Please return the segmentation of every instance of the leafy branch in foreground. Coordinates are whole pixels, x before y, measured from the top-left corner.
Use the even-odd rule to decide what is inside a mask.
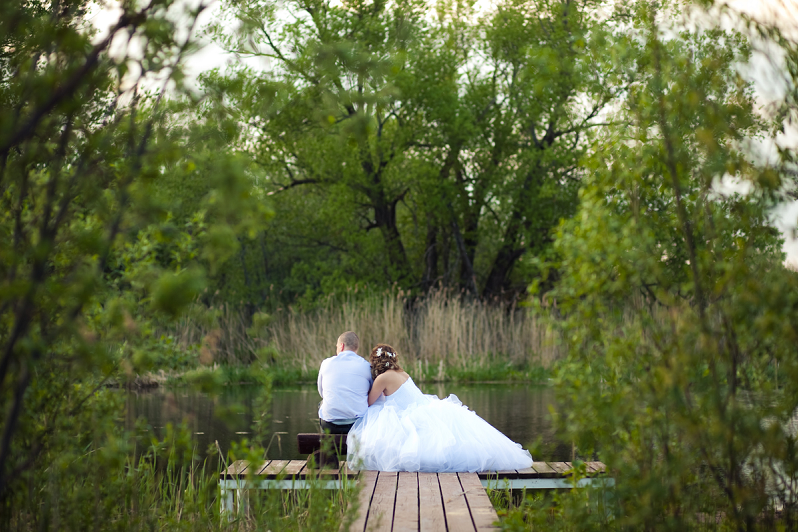
[[[249,192],[244,166],[231,157],[214,157],[226,170],[217,173],[203,211],[179,228],[168,224],[176,200],[161,190],[167,175],[190,179],[194,173],[214,171],[210,163],[196,169],[203,162],[200,151],[184,154],[186,138],[179,124],[185,123],[186,109],[197,105],[183,89],[182,60],[194,50],[194,23],[207,6],[203,2],[189,8],[170,0],[153,0],[147,3],[123,2],[117,21],[100,36],[85,22],[89,1],[3,3],[0,9],[0,260],[0,497],[4,514],[12,507],[13,487],[28,484],[75,444],[71,428],[110,376],[133,371],[143,364],[153,320],[177,315],[204,287],[204,269],[220,259],[217,233],[228,235],[263,221],[265,213]],[[194,130],[214,131],[196,120]],[[146,261],[147,250],[163,250]],[[220,253],[230,253],[227,241]]]
[[[563,527],[674,530],[711,528],[743,530],[795,529],[798,524],[798,464],[795,451],[798,372],[798,274],[783,267],[782,239],[771,225],[771,212],[795,192],[794,149],[783,149],[778,164],[757,163],[754,139],[767,135],[770,124],[756,109],[751,87],[737,69],[751,59],[753,36],[762,34],[731,10],[707,5],[708,13],[721,13],[740,23],[738,31],[710,28],[683,30],[687,24],[666,28],[656,2],[636,2],[632,29],[640,37],[619,60],[634,62],[639,74],[620,113],[628,117],[629,128],[610,131],[590,160],[592,174],[582,190],[579,214],[560,228],[557,243],[563,277],[550,297],[557,297],[570,352],[556,373],[559,424],[587,457],[596,451],[615,476],[617,512],[590,518],[584,505],[568,504]],[[795,58],[796,43],[782,38],[784,57]],[[745,183],[746,193],[729,192],[728,182]],[[783,104],[792,109],[791,94]]]

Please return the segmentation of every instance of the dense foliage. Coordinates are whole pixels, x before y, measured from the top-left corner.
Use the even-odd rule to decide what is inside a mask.
[[[82,500],[90,489],[96,490],[92,505],[114,504],[115,498],[102,491],[104,476],[89,471],[114,470],[124,482],[124,463],[133,459],[134,442],[119,430],[120,400],[104,388],[111,378],[122,382],[148,367],[158,340],[152,333],[159,322],[175,316],[204,289],[205,269],[213,269],[232,252],[228,236],[260,227],[266,212],[255,196],[243,163],[228,153],[207,155],[230,124],[193,117],[190,135],[184,133],[188,111],[198,105],[183,89],[182,61],[194,48],[190,32],[205,4],[187,8],[168,0],[147,3],[125,2],[114,25],[96,32],[89,23],[89,1],[5,2],[0,6],[0,284],[0,519],[1,527],[84,529],[78,518],[59,521],[58,495],[69,486],[86,486],[77,492],[75,512],[92,513]],[[179,201],[163,184],[170,179],[202,181],[207,189],[191,219],[174,224],[170,213]]]
[[[260,369],[302,349],[321,357],[327,341],[356,315],[374,318],[360,329],[416,350],[418,374],[445,374],[444,361],[456,360],[465,373],[478,358],[490,372],[501,364],[529,376],[531,362],[563,357],[555,368],[560,428],[582,458],[602,458],[616,483],[611,493],[580,492],[525,500],[507,512],[504,527],[659,529],[712,528],[747,530],[797,527],[798,275],[782,267],[781,238],[772,227],[772,212],[796,196],[795,148],[783,144],[767,154],[762,148],[798,117],[798,46],[774,27],[713,3],[507,0],[480,11],[468,2],[362,2],[225,0],[206,34],[240,60],[201,76],[199,91],[186,86],[182,63],[195,48],[196,21],[206,4],[163,0],[120,2],[111,27],[95,29],[89,0],[24,1],[0,3],[0,528],[336,528],[346,517],[347,493],[259,499],[248,519],[231,523],[219,518],[215,485],[200,471],[189,433],[173,429],[163,441],[123,430],[124,397],[108,389],[156,367],[195,368],[187,378],[212,394],[220,373],[196,368],[221,362],[255,362],[248,373],[261,384],[264,416],[272,378]],[[741,66],[765,57],[784,78],[782,100],[761,110]],[[508,295],[512,302],[530,284],[540,317],[485,304]],[[240,457],[261,458],[267,437],[261,416],[252,443],[234,449]],[[317,307],[315,314],[276,313],[296,301]],[[368,306],[354,294],[367,283]],[[226,315],[238,321],[222,332]],[[501,352],[499,336],[514,344]]]
[[[782,118],[794,112],[794,76],[774,124],[756,110],[753,95],[737,68],[751,59],[750,35],[769,35],[753,21],[739,26],[741,33],[717,30],[668,30],[654,4],[643,3],[631,13],[630,39],[619,51],[619,60],[633,64],[639,73],[620,112],[627,126],[608,130],[590,158],[591,174],[582,187],[577,215],[560,226],[557,239],[561,280],[549,296],[557,299],[570,352],[556,372],[559,424],[587,458],[596,453],[609,465],[616,482],[612,495],[616,506],[597,511],[582,493],[560,502],[558,514],[565,529],[682,530],[690,529],[795,530],[798,525],[798,464],[795,444],[798,409],[798,274],[783,267],[780,239],[770,225],[770,211],[795,194],[794,150],[784,149],[776,160],[757,161],[754,139],[779,133]],[[798,50],[794,44],[777,39],[792,70]],[[546,507],[531,505],[524,510],[540,524],[545,523]],[[723,181],[744,183],[743,193],[730,191]]]
[[[244,246],[240,266],[249,269],[249,290],[238,289],[245,299],[263,305],[265,286],[277,285],[290,302],[299,294],[307,302],[358,283],[381,289],[395,284],[420,292],[443,286],[489,299],[522,291],[537,272],[535,258],[547,255],[553,240],[552,229],[577,208],[576,194],[583,172],[579,163],[604,112],[629,83],[627,69],[607,60],[607,48],[614,32],[606,17],[598,14],[603,2],[503,2],[482,15],[466,2],[439,2],[434,11],[423,2],[287,2],[283,4],[255,0],[227,2],[222,16],[210,32],[225,49],[248,61],[224,74],[208,75],[208,82],[234,87],[226,107],[245,127],[238,143],[263,170],[262,187],[273,200],[277,215],[261,240]],[[265,277],[256,280],[251,270],[265,266]],[[253,68],[257,61],[267,61],[268,69]]]

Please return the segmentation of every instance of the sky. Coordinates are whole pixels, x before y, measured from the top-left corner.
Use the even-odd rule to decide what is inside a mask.
[[[757,20],[778,26],[784,34],[794,39],[798,39],[798,0],[727,0],[726,2],[732,9],[740,11]],[[785,262],[794,269],[798,270],[798,217],[798,201],[781,206],[774,213],[774,224],[782,233],[785,239],[784,250],[787,256]],[[764,107],[782,97],[784,88],[778,81],[778,74],[774,75],[772,64],[761,56],[754,55],[755,64],[751,65],[751,78],[753,79],[759,104]],[[794,126],[776,140],[782,145],[798,147],[798,131]],[[769,146],[770,153],[775,155],[775,147]]]
[[[778,25],[782,31],[798,39],[798,0],[726,0],[726,4],[734,10],[743,12],[756,19]],[[762,55],[756,56],[748,67],[750,76],[754,83],[757,100],[762,109],[783,96],[783,88],[779,84],[770,62],[766,61]],[[798,271],[798,201],[781,206],[773,214],[773,223],[782,233],[785,239],[784,250],[786,254],[786,263]],[[189,57],[186,63],[186,72],[189,78],[196,79],[201,73],[217,68],[222,68],[234,58],[214,43],[205,41],[201,50]],[[118,16],[118,10],[113,7],[117,4],[114,0],[101,0],[89,16],[92,24],[99,29],[106,28],[115,22]],[[201,14],[198,27],[204,26],[219,16],[220,2],[215,2],[211,7]],[[798,147],[798,128],[789,131],[776,140],[780,143]],[[249,59],[246,63],[255,68],[268,69],[268,64],[262,59]],[[759,144],[766,157],[773,156],[776,152],[773,145]],[[489,9],[490,0],[480,0],[480,5],[484,5],[484,9]],[[185,0],[194,4],[199,0]]]

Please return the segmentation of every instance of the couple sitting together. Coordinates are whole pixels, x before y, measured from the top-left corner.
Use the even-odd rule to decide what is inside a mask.
[[[510,470],[530,467],[533,461],[531,455],[465,406],[453,394],[442,400],[433,395],[424,395],[401,367],[395,349],[386,344],[379,344],[371,350],[368,363],[358,355],[359,339],[354,332],[348,331],[338,338],[336,349],[337,355],[324,360],[321,365],[318,378],[318,390],[322,397],[319,410],[320,423],[322,430],[335,434],[347,434],[347,460],[351,468],[387,471],[464,472]]]

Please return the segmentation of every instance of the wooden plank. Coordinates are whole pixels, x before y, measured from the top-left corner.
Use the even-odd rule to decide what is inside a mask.
[[[248,473],[251,475],[256,475],[260,474],[260,471],[269,466],[274,460],[263,460],[265,461],[253,462],[251,463],[248,469]]]
[[[221,474],[222,478],[227,479],[235,479],[244,474],[249,464],[247,460],[236,460],[228,466],[228,468]]]
[[[528,468],[517,470],[517,479],[524,479],[545,478],[541,474],[532,467]]]
[[[325,467],[319,470],[318,471],[318,476],[323,477],[327,480],[335,480],[340,478],[340,469],[346,466],[346,461],[339,461],[337,468],[330,467]]]
[[[475,528],[479,531],[486,530],[496,530],[499,528],[493,524],[498,521],[498,515],[489,498],[477,475],[473,473],[458,473],[459,480],[465,496]]]
[[[518,478],[518,470],[500,470],[496,471],[481,471],[476,473],[480,479],[500,480],[505,478],[510,479],[514,479]]]
[[[446,521],[447,529],[453,532],[455,531],[460,532],[471,530],[475,530],[462,488],[456,473],[439,473],[438,478],[441,490]]]
[[[536,470],[541,477],[542,478],[552,478],[558,476],[557,472],[545,462],[533,462],[532,468]]]
[[[393,520],[393,514],[396,495],[397,482],[398,476],[396,472],[379,472],[366,523],[366,530],[376,532],[391,532]]]
[[[264,475],[268,478],[274,478],[278,476],[287,466],[290,462],[287,460],[274,460],[262,467],[257,474],[260,475]]]
[[[418,474],[414,472],[398,472],[398,478],[396,498],[394,509],[393,523],[392,532],[418,532],[419,528],[419,497]]]
[[[593,474],[597,474],[606,472],[606,465],[601,462],[587,462],[588,473]]]
[[[302,461],[302,467],[299,471],[297,477],[300,478],[304,479],[307,475],[311,474],[311,472],[308,467],[308,462],[305,460]]]
[[[335,480],[339,479],[339,469],[325,468],[316,471],[319,478],[323,478],[326,480]]]
[[[548,465],[557,473],[561,476],[565,476],[565,472],[571,468],[571,462],[549,462]]]
[[[350,532],[364,532],[372,498],[376,485],[378,475],[378,471],[364,471],[359,484],[362,486],[358,498],[358,512],[355,520],[350,527]]]
[[[476,473],[480,479],[500,480],[505,478],[512,479],[518,478],[518,472],[515,470],[503,470],[497,471],[494,470],[490,471],[481,471]]]
[[[332,464],[328,464],[324,466],[320,467],[319,466],[318,462],[314,462],[315,466],[314,468],[310,468],[310,460],[307,461],[308,465],[305,470],[305,473],[308,474],[312,471],[314,471],[316,475],[320,475],[322,471],[324,469],[328,470],[332,468]]]
[[[354,471],[349,469],[346,461],[341,461],[339,464],[339,478],[347,477],[351,479],[357,477],[359,473],[358,471]]]
[[[300,471],[306,466],[307,462],[304,460],[291,460],[282,472],[288,477],[292,477],[299,476]]]
[[[446,524],[442,498],[437,473],[418,473],[419,495],[419,530],[422,532],[446,532]]]
[[[326,467],[318,471],[318,476],[323,477],[327,480],[335,480],[340,479],[344,476],[351,478],[356,477],[358,473],[349,470],[345,461],[338,461],[338,468],[332,468]]]

